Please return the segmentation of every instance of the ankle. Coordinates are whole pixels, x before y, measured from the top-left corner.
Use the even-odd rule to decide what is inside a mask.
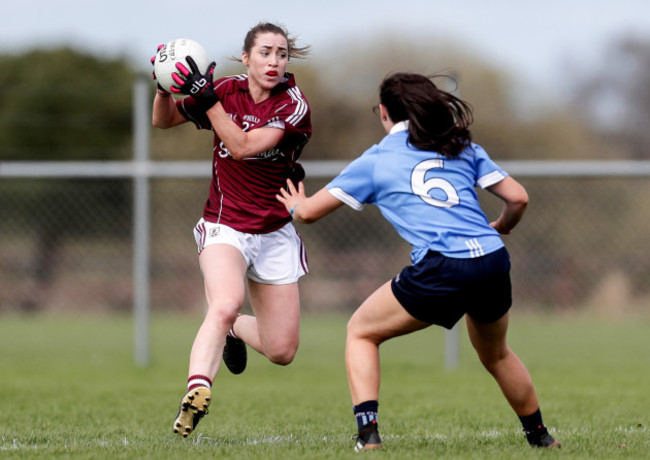
[[[188,392],[198,387],[206,387],[209,389],[211,388],[212,382],[210,378],[204,375],[200,374],[196,374],[189,377],[187,383]]]

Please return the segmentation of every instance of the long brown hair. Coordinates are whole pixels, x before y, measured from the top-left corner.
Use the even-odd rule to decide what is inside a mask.
[[[438,88],[431,79],[435,77],[412,73],[398,72],[387,76],[380,85],[380,102],[385,106],[392,121],[396,123],[405,120],[409,120],[409,143],[418,148],[430,151],[435,151],[447,157],[457,157],[471,142],[472,138],[469,127],[473,121],[472,109],[470,105],[452,94]]]
[[[249,30],[245,37],[242,51],[248,54],[251,52],[258,34],[268,32],[284,36],[287,41],[288,51],[289,58],[304,59],[308,57],[311,47],[308,45],[301,47],[296,46],[297,37],[291,35],[284,27],[268,22],[260,22]],[[240,58],[233,57],[230,59],[241,62]]]

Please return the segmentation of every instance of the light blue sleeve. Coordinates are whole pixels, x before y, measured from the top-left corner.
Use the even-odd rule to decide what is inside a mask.
[[[374,149],[370,148],[364,154],[353,161],[337,176],[326,186],[327,190],[335,197],[352,208],[358,211],[362,210],[366,203],[375,203],[375,186],[374,181],[375,159],[377,155],[372,154]]]
[[[502,169],[493,161],[482,147],[476,144],[473,144],[473,148],[476,172],[476,185],[483,189],[487,188],[499,182],[507,177],[507,172]]]

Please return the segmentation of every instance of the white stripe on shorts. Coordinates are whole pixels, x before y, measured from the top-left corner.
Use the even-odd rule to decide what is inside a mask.
[[[197,244],[198,253],[200,254],[205,247],[205,236],[206,234],[205,223],[202,218],[197,224],[194,229],[195,237]]]

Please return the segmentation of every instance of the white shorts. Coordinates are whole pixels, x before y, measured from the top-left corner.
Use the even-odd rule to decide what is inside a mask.
[[[206,247],[215,244],[227,244],[235,247],[241,252],[248,266],[247,275],[251,280],[261,283],[278,285],[296,283],[299,278],[308,272],[308,266],[306,252],[301,238],[291,223],[273,232],[264,234],[252,234],[237,231],[226,225],[207,222],[202,217],[193,230],[199,253]]]

